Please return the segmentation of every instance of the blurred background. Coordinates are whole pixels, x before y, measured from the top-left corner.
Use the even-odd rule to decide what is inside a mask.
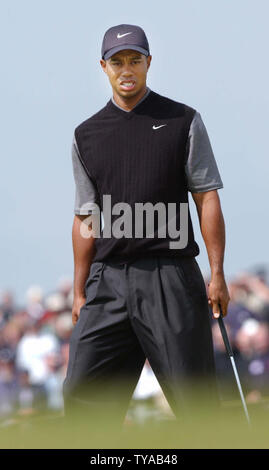
[[[269,4],[266,0],[248,1],[183,0],[159,2],[137,0],[134,4],[115,5],[107,0],[99,3],[82,0],[66,0],[39,2],[1,1],[0,10],[1,53],[3,69],[1,76],[1,203],[2,223],[0,250],[0,422],[6,424],[21,416],[32,416],[45,410],[53,414],[61,414],[63,409],[62,383],[65,376],[72,323],[71,319],[73,258],[71,235],[75,190],[72,171],[71,144],[75,127],[106,104],[112,95],[110,85],[99,63],[103,34],[110,26],[123,23],[137,24],[143,27],[149,39],[152,61],[148,76],[148,85],[152,90],[193,107],[200,112],[206,126],[224,186],[219,192],[226,225],[225,271],[231,298],[226,323],[248,403],[257,404],[268,413],[269,349],[268,225],[266,192],[268,183],[268,95],[269,69],[267,57]],[[139,422],[172,415],[150,366],[146,361],[125,422]],[[212,327],[220,391],[223,401],[231,406],[238,401],[231,369],[220,335],[217,322],[212,321]],[[207,285],[210,279],[209,264],[193,202],[190,196],[190,206],[196,240],[201,250],[197,260]]]
[[[26,294],[27,301],[23,308],[17,306],[12,290],[2,292],[0,311],[0,422],[4,423],[13,422],[21,416],[30,416],[50,411],[52,415],[62,415],[63,407],[62,385],[66,374],[69,349],[69,340],[72,330],[72,279],[62,278],[52,293],[45,294],[40,286],[30,286]],[[228,284],[231,299],[228,314],[224,319],[234,354],[247,403],[262,405],[268,414],[269,403],[269,288],[264,272],[261,270],[255,273],[245,272],[236,276]],[[133,395],[125,422],[144,422],[148,419],[162,419],[173,415],[147,359]],[[211,319],[220,396],[224,404],[241,406],[230,362],[225,349],[217,320]],[[210,279],[205,277],[206,288]]]

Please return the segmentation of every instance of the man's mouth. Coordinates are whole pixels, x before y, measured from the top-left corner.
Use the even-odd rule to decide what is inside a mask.
[[[135,81],[131,80],[125,80],[127,81],[122,81],[120,84],[121,89],[126,90],[132,90],[135,86]]]

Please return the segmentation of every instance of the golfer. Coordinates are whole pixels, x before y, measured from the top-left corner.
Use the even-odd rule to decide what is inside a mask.
[[[119,422],[123,422],[133,393],[147,358],[176,419],[187,416],[190,411],[190,392],[199,383],[205,386],[207,400],[218,401],[210,319],[212,312],[216,319],[220,313],[219,304],[225,317],[229,300],[223,267],[225,244],[225,226],[217,190],[223,186],[206,129],[199,112],[192,107],[159,94],[147,86],[147,74],[152,59],[147,38],[142,28],[135,25],[121,24],[108,29],[103,38],[100,64],[108,78],[112,89],[112,96],[105,106],[75,128],[72,146],[72,161],[76,186],[75,213],[72,234],[74,257],[74,295],[72,317],[74,326],[70,340],[69,361],[63,388],[66,417],[72,409],[77,409],[89,422],[94,413],[113,411]],[[189,191],[195,203],[211,269],[211,280],[207,292],[202,274],[195,258],[201,252],[195,239],[188,203]],[[165,70],[169,81],[179,81],[173,70]]]

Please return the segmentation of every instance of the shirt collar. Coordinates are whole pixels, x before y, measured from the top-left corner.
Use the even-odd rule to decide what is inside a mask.
[[[146,92],[143,96],[136,104],[133,109],[145,99],[148,95],[151,90],[149,87],[146,87]],[[114,105],[118,107],[120,109],[126,112],[131,112],[124,109],[117,104],[114,99],[113,94],[111,98],[111,99]]]

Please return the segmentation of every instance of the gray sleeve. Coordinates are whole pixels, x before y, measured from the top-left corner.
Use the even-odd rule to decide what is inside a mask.
[[[211,190],[223,188],[223,184],[212,149],[206,128],[202,120],[200,113],[196,111],[191,124],[186,149],[186,154],[185,171],[187,179],[188,189],[191,192],[205,192]]]
[[[79,150],[77,146],[76,140],[74,135],[72,143],[72,157],[73,173],[76,187],[75,198],[74,213],[78,215],[87,215],[92,213],[96,213],[96,205],[97,197],[96,190],[93,183],[88,176],[80,160],[79,155]]]

